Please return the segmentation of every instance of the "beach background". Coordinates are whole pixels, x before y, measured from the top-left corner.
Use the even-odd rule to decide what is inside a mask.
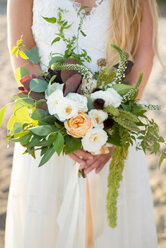
[[[154,205],[154,210],[158,236],[159,248],[166,248],[166,175],[166,161],[160,170],[157,168],[158,156],[153,156],[147,155],[150,183],[152,189]],[[8,145],[4,137],[6,134],[6,128],[7,120],[11,113],[11,110],[9,106],[2,126],[0,129],[0,248],[4,248],[4,238],[5,222],[10,179],[12,167],[13,149],[13,144]],[[17,92],[17,85],[12,72],[7,46],[7,32],[6,27],[7,23],[6,14],[6,0],[0,0],[0,108],[10,101],[13,94]],[[160,65],[157,59],[155,59],[153,69],[147,86],[144,94],[143,99],[151,103],[162,105],[162,110],[158,112],[149,113],[149,116],[153,117],[159,124],[161,135],[166,138],[166,78],[164,78],[164,74]],[[162,59],[166,66],[166,0],[161,1],[159,11],[160,15],[159,22],[159,48]]]

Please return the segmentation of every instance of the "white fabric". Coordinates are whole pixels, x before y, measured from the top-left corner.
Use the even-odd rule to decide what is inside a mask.
[[[72,160],[66,156],[65,157],[54,155],[48,163],[42,167],[38,168],[40,157],[38,153],[36,161],[28,155],[22,155],[24,149],[17,143],[15,148],[12,174],[8,205],[6,228],[5,248],[85,248],[86,190],[86,180],[77,176],[78,170],[78,164],[74,165]],[[156,230],[154,220],[152,198],[148,180],[148,174],[145,156],[142,151],[137,151],[131,146],[128,158],[126,162],[119,193],[118,204],[118,224],[116,228],[112,229],[108,226],[106,210],[107,178],[108,174],[109,162],[103,169],[99,175],[92,172],[88,175],[92,213],[95,244],[95,248],[157,248]],[[50,24],[44,21],[42,16],[49,17],[56,16],[58,7],[65,8],[69,10],[64,16],[69,22],[73,24],[72,28],[66,32],[68,36],[77,32],[78,18],[76,12],[79,5],[75,4],[73,0],[34,0],[33,9],[33,20],[32,31],[40,53],[43,69],[48,65],[50,51],[63,53],[64,49],[64,44],[59,42],[50,47],[50,44],[57,30],[56,24]],[[96,62],[98,58],[105,57],[106,34],[109,24],[109,0],[105,0],[101,1],[97,0],[96,6],[86,18],[83,27],[87,37],[80,37],[79,42],[80,46],[86,49],[93,61],[88,67],[93,71],[97,70]]]

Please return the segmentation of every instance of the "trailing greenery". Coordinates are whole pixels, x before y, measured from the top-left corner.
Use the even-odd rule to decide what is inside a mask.
[[[123,177],[122,175],[124,167],[124,164],[127,157],[128,151],[128,146],[126,145],[121,146],[123,147],[118,147],[118,146],[115,148],[113,153],[111,162],[109,167],[108,186],[107,201],[106,206],[107,212],[107,216],[110,227],[115,228],[117,224],[117,200],[119,193],[118,191],[120,186],[120,182],[121,182]]]

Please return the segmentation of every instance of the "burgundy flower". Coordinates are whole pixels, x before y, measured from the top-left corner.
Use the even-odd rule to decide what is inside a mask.
[[[112,118],[110,118],[106,119],[103,123],[104,125],[104,129],[111,129],[113,126],[115,122],[114,121]]]
[[[99,110],[103,110],[104,108],[105,101],[103,99],[99,98],[97,99],[95,99],[93,103],[93,104],[95,108],[95,109]]]

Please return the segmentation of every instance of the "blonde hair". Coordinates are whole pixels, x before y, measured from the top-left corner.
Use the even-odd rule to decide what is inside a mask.
[[[128,52],[132,61],[136,53],[138,45],[140,34],[140,27],[141,21],[143,16],[144,4],[143,5],[144,0],[110,0],[110,21],[111,25],[108,31],[108,39],[106,53],[108,64],[112,65],[112,64],[117,62],[118,58],[116,52],[110,48],[110,43],[114,43],[118,45],[122,49]],[[157,5],[156,0],[147,0],[150,7],[153,24],[153,46],[154,54],[158,55],[158,44],[157,40],[158,26],[158,16]]]

